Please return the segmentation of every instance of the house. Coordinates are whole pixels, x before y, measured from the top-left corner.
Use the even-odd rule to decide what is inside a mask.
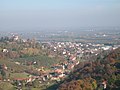
[[[107,81],[105,79],[102,83],[102,84],[104,88],[104,90],[106,90],[107,86]]]
[[[20,65],[20,63],[19,62],[15,62],[15,64]]]
[[[4,49],[1,51],[5,53],[6,52],[10,52],[6,49]]]
[[[19,36],[14,36],[13,34],[13,40],[16,41],[19,39]]]
[[[9,68],[4,64],[3,65],[3,69],[6,70]]]
[[[74,68],[74,65],[72,64],[68,64],[67,68],[71,70],[72,69]]]

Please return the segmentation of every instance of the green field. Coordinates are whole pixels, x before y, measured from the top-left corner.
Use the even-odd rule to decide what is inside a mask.
[[[18,62],[26,64],[28,62],[32,61],[36,61],[37,63],[37,64],[33,66],[37,67],[43,67],[41,66],[49,68],[50,66],[59,62],[59,60],[54,59],[56,58],[51,58],[47,56],[41,55],[39,56],[28,57],[15,59],[15,61],[19,61]]]
[[[10,76],[11,79],[18,78],[28,78],[29,74],[25,73],[11,73]]]

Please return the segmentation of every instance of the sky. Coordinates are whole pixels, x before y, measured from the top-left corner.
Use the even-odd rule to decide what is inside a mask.
[[[58,29],[67,28],[71,28],[90,27],[116,27],[120,26],[120,0],[0,0],[0,31],[9,30],[40,30],[44,28],[49,29],[53,29],[51,30]]]

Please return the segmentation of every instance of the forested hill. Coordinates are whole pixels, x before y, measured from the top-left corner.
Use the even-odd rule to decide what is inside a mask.
[[[63,82],[59,87],[59,90],[105,90],[103,89],[112,90],[120,90],[120,48],[117,49],[112,51],[106,56],[102,59],[99,59],[94,62],[85,62],[81,63],[74,68],[76,69],[72,72],[71,73]]]

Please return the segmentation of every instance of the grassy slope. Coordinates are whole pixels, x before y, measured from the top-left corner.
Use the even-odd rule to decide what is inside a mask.
[[[21,58],[15,59],[15,61],[24,62],[24,63],[30,61],[37,61],[37,65],[34,66],[38,67],[43,67],[41,66],[48,67],[49,69],[50,66],[59,62],[59,60],[55,60],[54,58],[51,58],[47,56],[39,55],[41,56],[35,56],[31,57]]]
[[[1,65],[4,64],[9,68],[11,68],[15,70],[16,71],[25,71],[23,70],[27,69],[27,67],[22,65],[18,65],[11,61],[12,60],[6,59],[0,59],[0,63]]]

